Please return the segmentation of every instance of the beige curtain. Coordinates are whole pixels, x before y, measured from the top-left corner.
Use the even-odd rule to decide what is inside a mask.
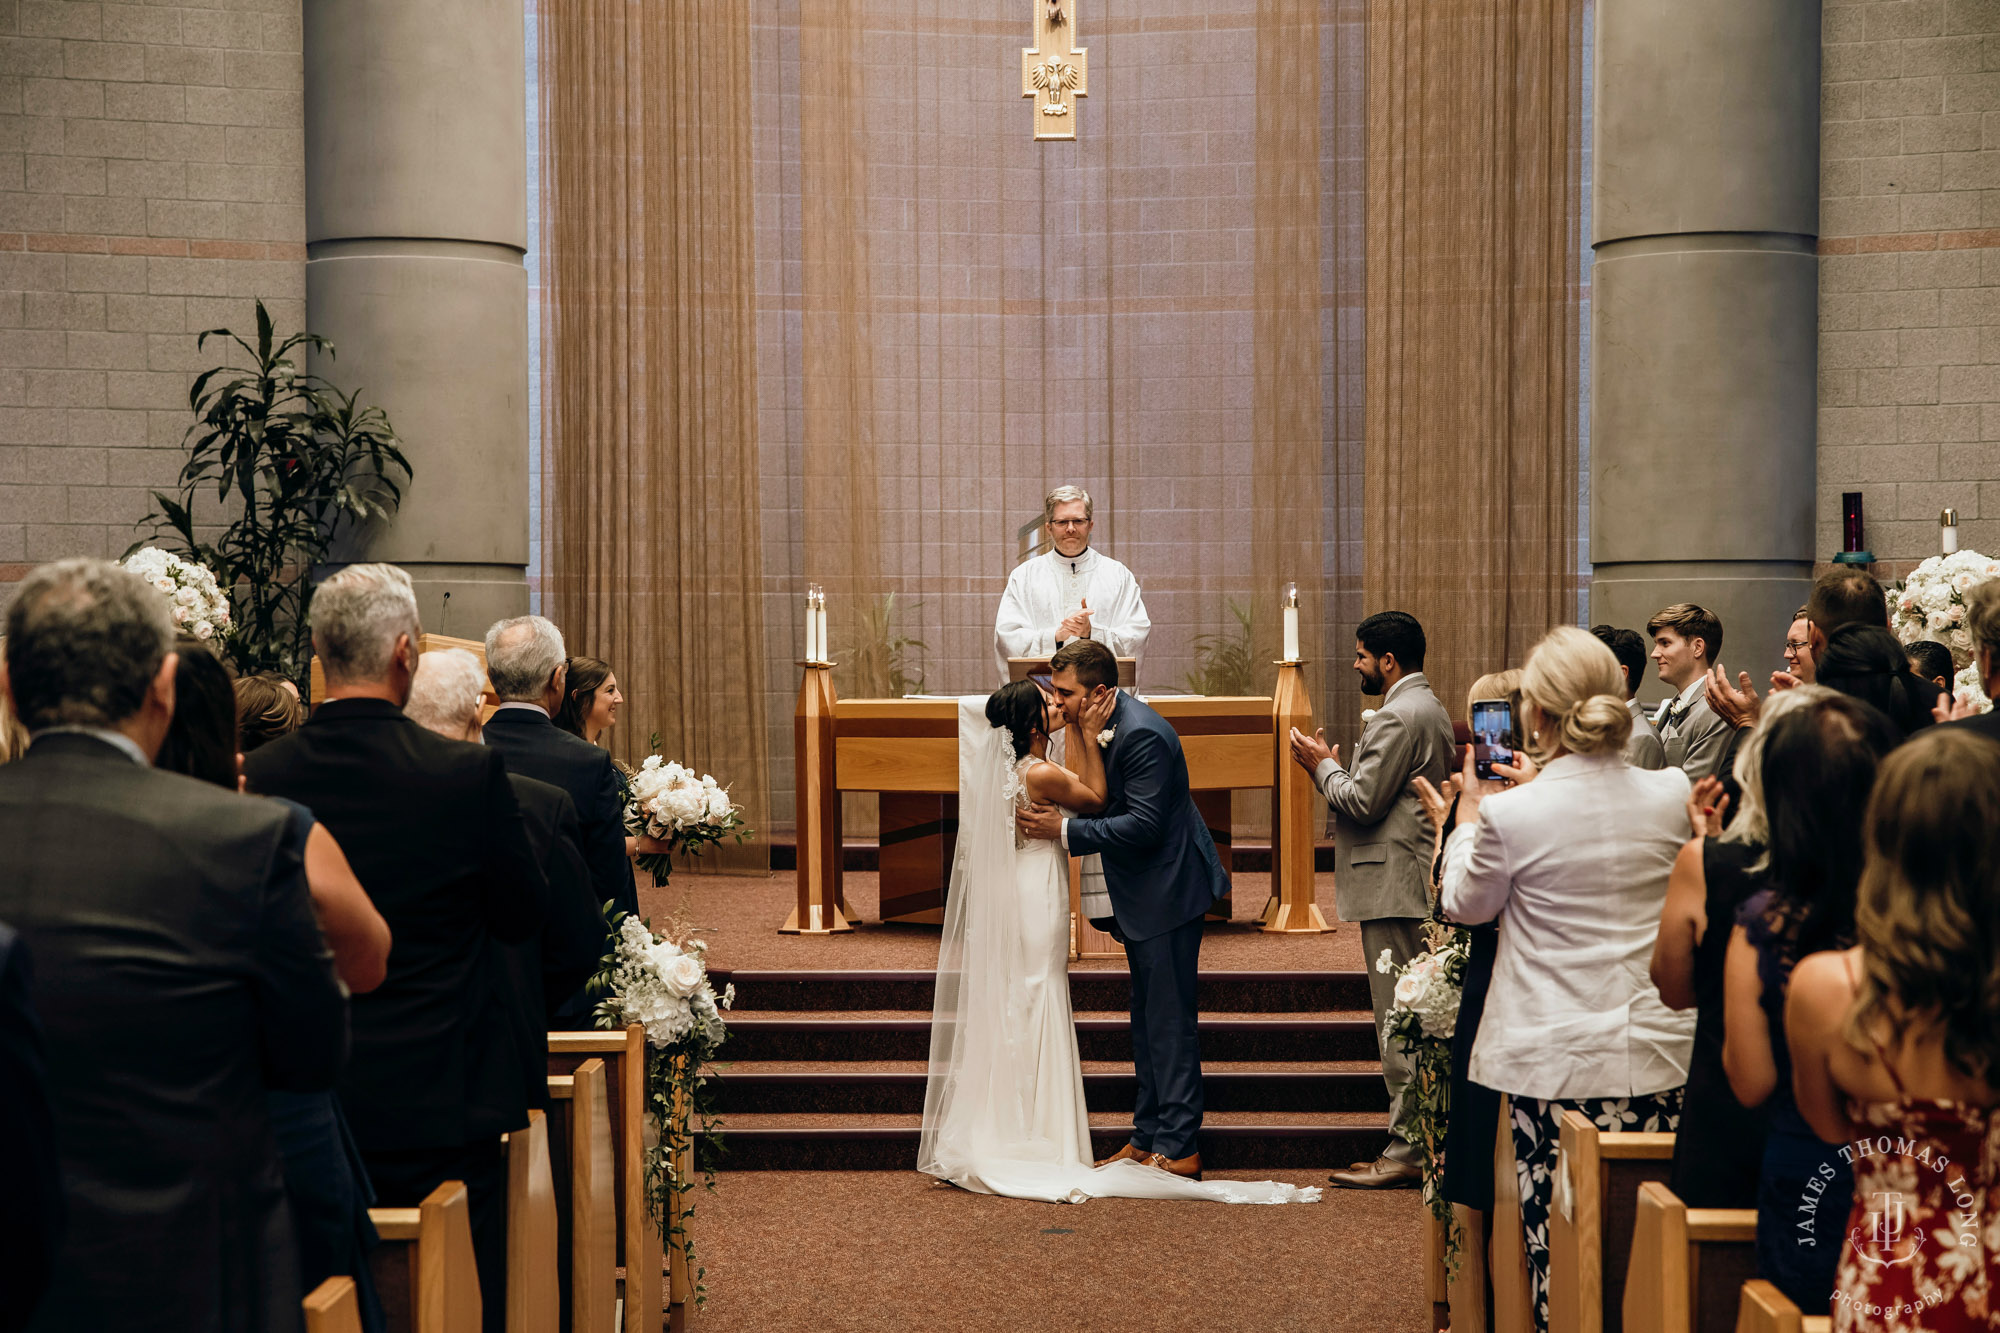
[[[730,783],[754,828],[768,828],[770,780],[763,695],[741,687],[765,669],[755,359],[749,0],[662,4],[615,0],[539,0],[543,361],[543,604],[574,652],[610,661],[629,701],[611,742],[622,759],[636,761],[656,731],[662,750]],[[747,853],[727,850],[707,863],[741,865],[765,855],[761,838]]]
[[[1427,674],[1454,717],[1464,712],[1464,690],[1482,672],[1520,665],[1538,636],[1557,623],[1575,623],[1578,598],[1578,405],[1582,0],[1375,0],[1369,5],[1365,593],[1367,610],[1406,609],[1423,621],[1430,646]]]

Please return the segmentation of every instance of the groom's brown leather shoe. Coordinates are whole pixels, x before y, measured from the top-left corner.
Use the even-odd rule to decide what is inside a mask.
[[[1101,1168],[1122,1160],[1134,1160],[1144,1162],[1153,1155],[1150,1150],[1137,1148],[1128,1142],[1116,1153],[1095,1163],[1097,1167]]]
[[[1384,1157],[1359,1168],[1331,1173],[1329,1180],[1335,1187],[1373,1190],[1415,1188],[1421,1183],[1421,1170],[1417,1165],[1398,1162]]]
[[[1143,1164],[1165,1171],[1172,1175],[1195,1180],[1202,1179],[1202,1169],[1200,1156],[1198,1152],[1180,1159],[1170,1159],[1159,1153],[1153,1153],[1146,1157]]]

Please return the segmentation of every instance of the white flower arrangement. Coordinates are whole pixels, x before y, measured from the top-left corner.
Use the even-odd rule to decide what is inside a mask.
[[[1100,748],[1109,748],[1115,737],[1115,728],[1106,728],[1097,734],[1096,741]]]
[[[209,568],[150,545],[137,551],[123,561],[122,567],[149,582],[168,599],[171,616],[176,629],[202,641],[214,642],[227,638],[234,630],[229,602]]]
[[[732,836],[739,843],[750,833],[728,790],[711,775],[700,774],[652,753],[632,777],[625,817],[627,832],[669,843],[671,850],[697,856],[707,846]],[[664,884],[671,873],[671,853],[640,853],[634,861]]]
[[[1423,1196],[1445,1233],[1445,1260],[1447,1271],[1455,1274],[1463,1238],[1443,1189],[1445,1127],[1449,1117],[1451,1052],[1470,953],[1470,932],[1442,922],[1428,922],[1423,929],[1428,948],[1399,969],[1386,948],[1375,961],[1376,972],[1397,977],[1392,1004],[1382,1021],[1384,1039],[1395,1041],[1409,1055],[1414,1076],[1405,1096],[1409,1100],[1411,1136],[1422,1153]]]
[[[1973,644],[1965,622],[1965,593],[1978,584],[2000,575],[2000,562],[1968,549],[1951,554],[1929,557],[1903,581],[1890,587],[1890,624],[1900,641],[1906,644],[1928,639],[1944,644],[1951,651],[1955,667],[1964,668],[1972,660]]]
[[[1957,672],[1953,682],[1955,698],[1969,702],[1977,713],[1986,713],[1992,710],[1993,702],[1985,693],[1976,663],[1967,665]]]
[[[1377,973],[1396,975],[1393,1007],[1385,1017],[1385,1028],[1390,1029],[1390,1035],[1408,1041],[1418,1036],[1435,1040],[1448,1040],[1454,1036],[1461,998],[1467,951],[1465,932],[1453,932],[1452,938],[1413,958],[1400,971],[1393,967],[1390,950],[1384,949],[1376,962]]]
[[[691,938],[678,941],[654,934],[640,918],[628,914],[620,920],[601,978],[611,993],[596,1010],[613,1028],[635,1023],[644,1026],[649,1044],[663,1050],[693,1039],[705,1048],[718,1047],[727,1035],[721,1012],[730,1008],[735,997],[732,983],[718,997],[707,976],[704,942]]]

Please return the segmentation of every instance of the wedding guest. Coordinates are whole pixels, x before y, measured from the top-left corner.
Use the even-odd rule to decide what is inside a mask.
[[[1921,679],[1929,681],[1948,694],[1952,691],[1956,670],[1950,649],[1943,644],[1930,640],[1921,640],[1902,645],[1910,670]]]
[[[514,1002],[516,1037],[521,1046],[530,1107],[547,1108],[547,1089],[544,1053],[557,1008],[578,991],[595,972],[606,947],[606,927],[580,847],[580,827],[572,801],[560,788],[510,772],[509,779],[522,810],[530,842],[549,883],[549,906],[537,938],[514,944],[492,943],[497,962],[514,978],[508,993]],[[485,671],[470,651],[449,649],[422,654],[404,713],[419,725],[449,739],[480,742]]]
[[[347,850],[356,875],[396,935],[387,978],[374,992],[354,998],[354,1055],[339,1092],[382,1206],[413,1207],[445,1179],[466,1183],[486,1326],[504,1328],[506,1168],[498,1137],[528,1123],[519,1052],[506,1012],[487,999],[497,984],[486,945],[528,939],[540,928],[548,891],[499,753],[429,734],[403,714],[415,672],[420,626],[409,576],[391,565],[348,565],[318,587],[311,611],[313,647],[322,664],[327,696],[301,728],[245,757],[250,790],[289,798],[309,808]]]
[[[1708,704],[1707,687],[1710,673],[1721,650],[1723,629],[1720,618],[1696,604],[1677,604],[1661,610],[1647,624],[1659,678],[1678,693],[1659,708],[1654,720],[1661,734],[1666,765],[1684,770],[1691,783],[1718,771],[1732,727]]]
[[[238,742],[243,754],[252,753],[271,741],[297,730],[304,720],[304,708],[296,693],[268,675],[261,674],[237,678],[235,684]]]
[[[374,1197],[337,1100],[330,1091],[270,1092],[270,1112],[298,1244],[303,1287],[309,1292],[329,1277],[346,1276],[355,1282],[362,1325],[373,1333],[387,1326],[366,1256],[378,1238],[366,1212]],[[234,792],[238,786],[237,699],[228,668],[198,639],[178,637],[175,712],[154,765]],[[388,927],[356,881],[339,846],[306,808],[281,799],[295,831],[305,828],[307,881],[339,974],[352,992],[363,993],[379,985],[385,976],[390,943]]]
[[[576,656],[568,659],[563,700],[552,718],[557,727],[594,745],[603,745],[603,734],[616,723],[618,711],[625,701],[616,678],[608,663],[594,657]]]
[[[485,726],[485,744],[505,756],[509,770],[561,788],[572,798],[580,823],[582,847],[591,872],[596,902],[630,914],[638,912],[637,891],[624,828],[625,782],[608,752],[554,725],[553,717],[565,698],[567,675],[565,644],[558,628],[540,616],[525,616],[495,623],[486,634],[487,677],[501,702]]]
[[[1824,647],[1836,630],[1850,624],[1888,628],[1889,622],[1886,594],[1880,583],[1864,571],[1849,566],[1837,568],[1823,575],[1816,582],[1807,602],[1808,636],[1812,660],[1817,664]]]
[[[1842,694],[1865,701],[1885,714],[1904,737],[1933,723],[1933,708],[1944,691],[1912,671],[1904,647],[1887,628],[1852,624],[1836,629],[1827,639],[1817,659],[1817,682]]]
[[[1773,721],[1762,739],[1762,797],[1769,831],[1766,885],[1739,907],[1724,966],[1724,1068],[1739,1103],[1765,1109],[1767,1129],[1758,1182],[1758,1272],[1803,1308],[1818,1305],[1832,1289],[1839,1246],[1818,1244],[1795,1226],[1800,1200],[1811,1193],[1842,1209],[1853,1183],[1845,1160],[1820,1142],[1800,1113],[1794,1098],[1783,1020],[1786,989],[1798,961],[1809,954],[1853,945],[1856,889],[1863,861],[1862,820],[1879,763],[1902,739],[1891,720],[1864,702],[1836,694],[1817,698]],[[1820,658],[1820,686],[1829,687],[1829,656]]]
[[[29,995],[43,1023],[69,1222],[50,1291],[29,1326],[35,1330],[297,1329],[304,1289],[265,1088],[310,1091],[331,1087],[347,1053],[347,1004],[312,909],[303,837],[284,808],[152,768],[174,713],[177,663],[165,598],[140,578],[105,561],[73,559],[39,567],[24,581],[6,614],[5,687],[34,740],[27,757],[0,770],[0,912],[36,957]]]
[[[1974,668],[1988,699],[2000,698],[2000,578],[1975,584],[1964,596],[1966,604],[1965,625],[1973,644]],[[2000,710],[1977,714],[1971,712],[1969,703],[1947,699],[1949,706],[1938,711],[1948,714],[1953,726],[1974,731],[2000,741]]]
[[[1939,727],[1915,737],[1884,760],[1868,804],[1863,839],[1866,857],[1856,903],[1857,947],[1803,957],[1794,972],[1784,1015],[1799,1113],[1824,1142],[1852,1161],[1854,1188],[1851,1214],[1837,1201],[1822,1201],[1813,1216],[1800,1218],[1840,1254],[1831,1317],[1838,1333],[1885,1328],[1961,1333],[1991,1328],[2000,1276],[2000,1230],[1989,1223],[2000,1182],[2000,886],[2000,748],[1960,727]],[[1878,1241],[1893,1230],[1903,1241],[1892,1250]],[[1864,1139],[1877,1148],[1864,1153],[1851,1146]],[[1885,1324],[1882,1309],[1904,1312]]]
[[[1816,678],[1811,636],[1811,623],[1808,606],[1801,606],[1795,614],[1794,620],[1788,628],[1782,651],[1786,665],[1784,673],[1774,673],[1772,683],[1774,688],[1788,688],[1793,685],[1814,683]],[[1780,681],[1780,675],[1789,678]]]
[[[0,922],[0,1197],[8,1203],[0,1212],[0,1333],[17,1333],[27,1326],[50,1283],[65,1224],[65,1209],[54,1118],[49,1099],[47,1064],[41,1025],[33,1009],[28,951],[14,930]]]
[[[1671,1131],[1677,1122],[1692,1038],[1693,1020],[1666,1009],[1645,973],[1672,863],[1688,835],[1689,782],[1682,770],[1633,770],[1622,758],[1632,724],[1618,663],[1608,648],[1580,628],[1555,628],[1535,647],[1524,670],[1521,689],[1529,751],[1492,780],[1478,778],[1469,752],[1460,778],[1459,825],[1446,841],[1442,904],[1448,918],[1465,923],[1499,922],[1498,954],[1467,1073],[1472,1082],[1509,1094],[1523,1225],[1537,1328],[1547,1328],[1548,1222],[1561,1115],[1576,1109],[1603,1126],[1643,1131]]]
[[[1592,626],[1590,632],[1612,650],[1619,663],[1623,676],[1627,707],[1633,718],[1632,734],[1625,752],[1626,762],[1633,767],[1652,771],[1666,766],[1664,745],[1648,714],[1636,697],[1643,680],[1647,652],[1645,640],[1635,632],[1605,624]]]
[[[1421,624],[1407,612],[1391,611],[1368,616],[1357,628],[1355,666],[1363,694],[1382,696],[1382,703],[1364,727],[1350,767],[1342,766],[1338,746],[1328,746],[1322,729],[1309,738],[1293,728],[1290,739],[1294,757],[1310,774],[1335,815],[1337,905],[1341,919],[1360,923],[1385,1083],[1390,1097],[1390,1143],[1376,1161],[1331,1174],[1331,1183],[1347,1189],[1415,1188],[1421,1180],[1421,1151],[1410,1130],[1414,1108],[1407,1095],[1413,1072],[1407,1054],[1382,1034],[1382,1020],[1393,1003],[1394,979],[1373,964],[1386,952],[1393,967],[1424,951],[1421,929],[1432,908],[1428,889],[1433,840],[1411,781],[1421,776],[1437,787],[1448,776],[1454,750],[1453,724],[1422,673],[1427,644]]]
[[[1737,672],[1737,686],[1730,686],[1727,669],[1719,661],[1711,672],[1706,688],[1706,698],[1713,711],[1737,731],[1724,762],[1716,770],[1727,782],[1735,761],[1734,748],[1742,743],[1743,733],[1757,722],[1762,703],[1747,671]],[[1786,668],[1771,672],[1770,685],[1773,694],[1816,680],[1816,669],[1808,606],[1801,606],[1788,629],[1782,650]]]
[[[1772,725],[1787,713],[1832,696],[1817,686],[1802,686],[1773,696],[1735,759],[1736,796],[1725,795],[1717,778],[1703,780],[1690,799],[1690,818],[1697,836],[1682,848],[1671,874],[1649,972],[1665,1004],[1676,1010],[1695,1009],[1697,1018],[1681,1121],[1676,1137],[1670,1187],[1690,1207],[1755,1208],[1765,1137],[1763,1110],[1746,1108],[1737,1100],[1724,1070],[1724,964],[1733,925],[1741,905],[1766,885],[1769,832],[1763,797],[1763,749]],[[1731,801],[1741,801],[1725,830],[1721,819]]]

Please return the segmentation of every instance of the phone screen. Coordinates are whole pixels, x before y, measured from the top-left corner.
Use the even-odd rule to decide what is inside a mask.
[[[1495,777],[1493,767],[1495,763],[1512,764],[1514,726],[1511,704],[1506,700],[1480,700],[1473,703],[1470,724],[1477,777],[1490,780]]]

